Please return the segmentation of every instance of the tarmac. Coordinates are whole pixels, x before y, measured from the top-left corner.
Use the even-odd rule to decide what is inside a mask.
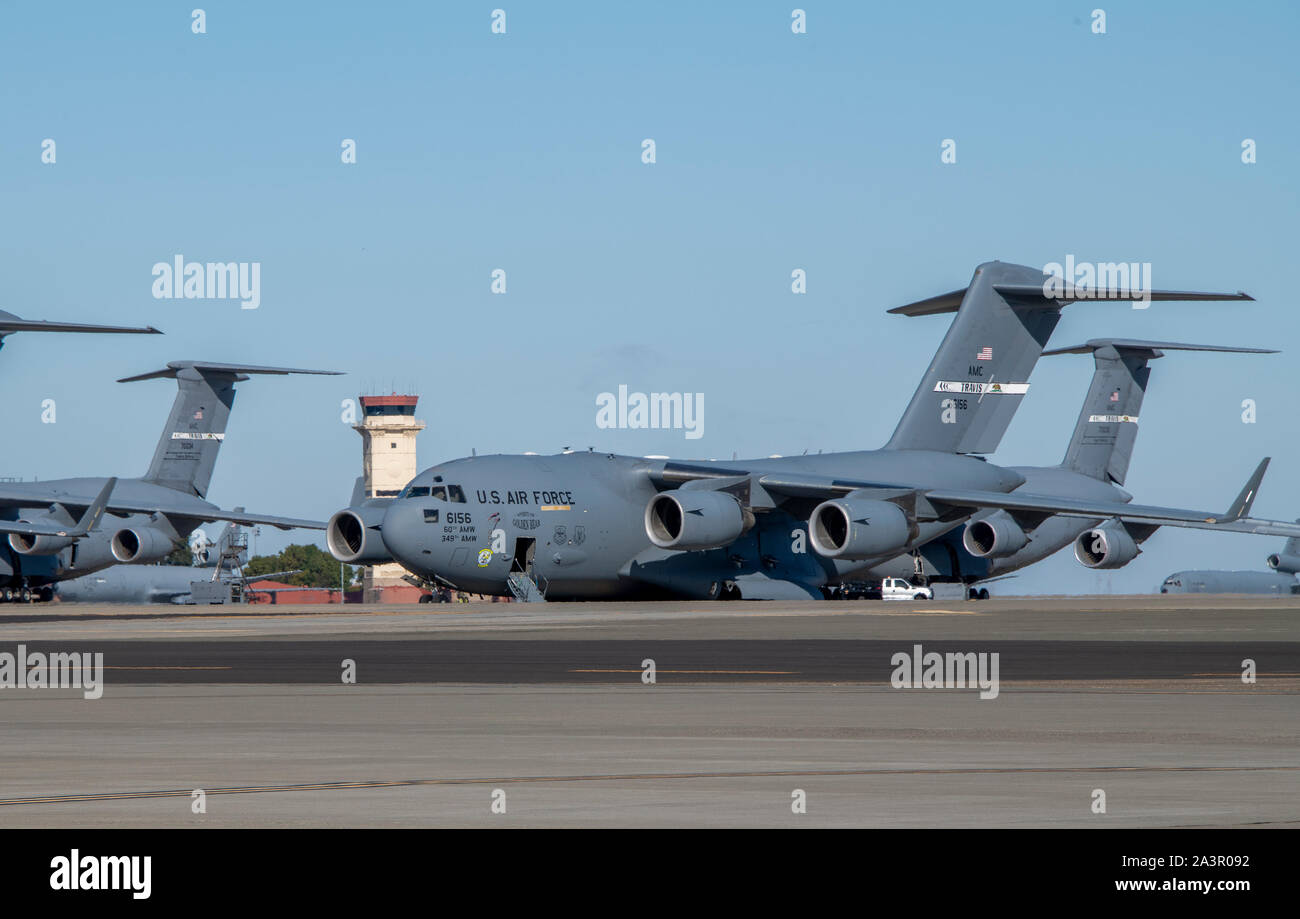
[[[221,826],[929,827],[1300,826],[1300,598],[1179,596],[1001,598],[988,601],[812,603],[486,604],[383,606],[142,607],[62,604],[0,607],[0,654],[80,651],[104,654],[103,695],[90,700],[78,689],[0,688],[0,827]],[[897,654],[915,655],[999,655],[997,695],[984,698],[972,679],[962,688],[894,688]]]

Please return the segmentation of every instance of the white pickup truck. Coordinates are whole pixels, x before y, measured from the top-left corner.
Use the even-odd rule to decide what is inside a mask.
[[[905,579],[899,578],[883,578],[881,586],[881,594],[883,600],[934,600],[934,590],[928,587],[913,585]]]

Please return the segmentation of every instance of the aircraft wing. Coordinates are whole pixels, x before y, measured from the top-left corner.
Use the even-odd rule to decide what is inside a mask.
[[[759,474],[752,479],[772,497],[820,500],[834,498],[858,491],[892,492],[897,496],[911,493],[929,502],[940,517],[961,510],[1000,509],[1034,515],[1097,519],[1113,518],[1148,527],[1171,526],[1300,538],[1300,523],[1252,518],[1248,514],[1270,460],[1266,458],[1261,462],[1227,511],[1215,512],[1031,494],[1017,491],[1008,493],[961,489],[926,489],[908,485],[795,473]],[[744,470],[670,462],[654,478],[666,485],[679,485],[685,482],[715,480],[720,484],[745,476]]]
[[[67,537],[72,535],[75,528],[74,524],[59,525],[59,524],[10,520],[2,520],[0,524],[0,533],[7,534],[18,534],[35,536],[46,535],[60,537]]]
[[[250,582],[265,580],[274,580],[281,577],[290,576],[301,572],[304,569],[293,569],[291,570],[277,571],[254,574],[247,574],[243,575],[244,580]]]
[[[1150,526],[1171,526],[1275,536],[1300,537],[1300,524],[1246,517],[1232,517],[1221,513],[1162,507],[1033,495],[1015,492],[1006,494],[971,490],[936,489],[923,492],[924,497],[932,503],[977,509],[995,508],[1010,511],[1089,519],[1114,518],[1126,522]]]
[[[71,524],[35,522],[27,521],[0,521],[0,533],[6,533],[36,536],[45,535],[82,538],[95,528],[108,506],[112,492],[116,485],[118,479],[114,477],[107,480],[96,497],[88,504],[80,520]]]
[[[192,511],[177,511],[171,512],[178,516],[201,517],[206,520],[223,521],[252,526],[267,525],[283,530],[298,528],[323,530],[327,528],[327,522],[303,519],[253,514],[215,509],[198,514]],[[157,509],[165,515],[169,513],[166,509]]]
[[[120,514],[135,513],[148,514],[157,513],[168,517],[195,518],[207,521],[226,521],[247,525],[266,525],[286,530],[296,528],[324,530],[328,524],[321,521],[246,513],[241,510],[227,511],[207,504],[190,501],[143,503],[108,498],[103,504],[103,510]],[[59,490],[43,489],[39,483],[0,484],[0,507],[15,507],[34,508],[56,503],[72,508],[90,508],[100,502],[86,494],[70,494]],[[45,528],[41,526],[16,521],[0,521],[0,532],[67,536],[74,526]]]

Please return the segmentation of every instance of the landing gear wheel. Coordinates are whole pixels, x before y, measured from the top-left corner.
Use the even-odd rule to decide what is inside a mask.
[[[26,587],[21,589],[20,597],[22,603],[30,603],[32,599],[32,593],[30,589]]]
[[[52,602],[54,595],[54,588],[46,586],[39,589],[38,594],[40,602]]]
[[[0,598],[5,602],[12,602],[14,597],[13,589],[9,588],[4,588],[0,593]]]

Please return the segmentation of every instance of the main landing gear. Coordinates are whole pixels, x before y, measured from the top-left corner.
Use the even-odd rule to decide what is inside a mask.
[[[33,588],[24,585],[16,587],[8,587],[0,588],[0,603],[17,603],[48,602],[53,599],[53,589],[48,586]]]

